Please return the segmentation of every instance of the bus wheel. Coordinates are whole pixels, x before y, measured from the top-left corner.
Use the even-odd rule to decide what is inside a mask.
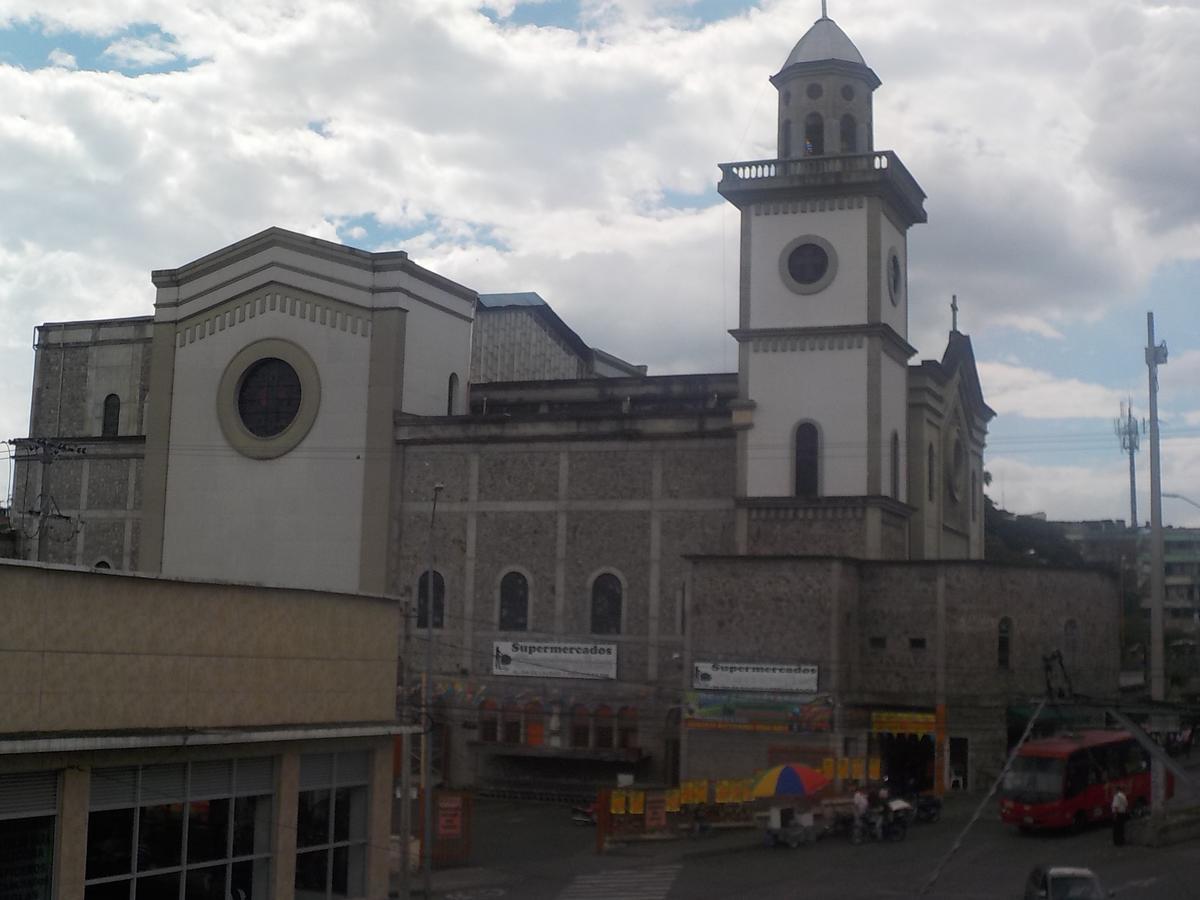
[[[1132,811],[1132,816],[1138,818],[1148,815],[1149,811],[1148,803],[1143,796],[1135,801]]]

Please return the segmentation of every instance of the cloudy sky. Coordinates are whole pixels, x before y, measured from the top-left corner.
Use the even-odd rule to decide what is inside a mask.
[[[482,292],[537,290],[591,343],[664,373],[735,368],[737,213],[716,195],[717,163],[774,156],[775,92],[767,80],[819,13],[819,0],[256,0],[0,0],[0,439],[27,434],[33,328],[39,322],[150,313],[150,269],[177,266],[273,224],[369,249],[405,248],[418,262]],[[875,97],[876,147],[896,149],[928,194],[929,224],[913,229],[910,245],[911,340],[925,358],[940,356],[949,324],[949,296],[959,295],[962,329],[972,336],[988,401],[999,412],[988,442],[993,497],[1012,510],[1068,518],[1128,518],[1127,471],[1111,426],[1123,398],[1146,411],[1146,310],[1153,309],[1171,360],[1161,373],[1164,489],[1200,500],[1200,59],[1200,0],[1010,0],[998,4],[950,0],[831,0],[830,11],[884,82]],[[1163,503],[1167,523],[1200,525],[1200,510],[1170,498]],[[1139,455],[1140,513],[1147,517],[1148,453]]]

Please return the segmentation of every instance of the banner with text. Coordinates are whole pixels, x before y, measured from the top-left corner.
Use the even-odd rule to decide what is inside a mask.
[[[554,678],[615,679],[617,674],[617,644],[565,643],[539,643],[523,641],[494,641],[493,675]]]
[[[814,665],[803,665],[723,662],[696,662],[693,667],[693,687],[698,689],[732,691],[757,691],[811,693],[818,691],[818,667]]]

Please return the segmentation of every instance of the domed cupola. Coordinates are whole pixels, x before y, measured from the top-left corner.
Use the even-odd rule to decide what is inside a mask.
[[[881,83],[848,36],[828,15],[823,1],[822,15],[793,48],[780,71],[770,79],[779,92],[778,158],[792,158],[866,153],[873,151],[872,93]]]

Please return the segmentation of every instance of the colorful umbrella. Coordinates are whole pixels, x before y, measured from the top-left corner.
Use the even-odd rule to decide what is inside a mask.
[[[785,796],[803,796],[815,793],[827,785],[830,781],[822,772],[801,764],[784,764],[769,769],[759,775],[755,780],[752,792],[753,798],[761,798]]]

